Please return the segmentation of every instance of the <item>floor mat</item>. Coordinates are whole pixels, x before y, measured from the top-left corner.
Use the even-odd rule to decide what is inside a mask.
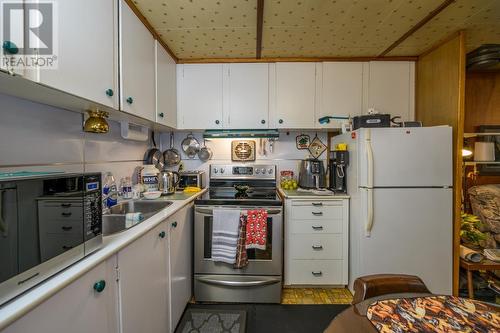
[[[246,323],[246,311],[242,310],[223,309],[215,306],[211,307],[192,308],[188,307],[185,312],[178,326],[176,332],[185,333],[245,333]]]
[[[194,309],[223,311],[246,311],[246,317],[246,333],[278,333],[282,332],[295,333],[309,332],[307,333],[323,332],[334,317],[349,306],[337,304],[333,305],[293,305],[271,304],[189,304],[176,331],[177,333],[192,332],[204,332],[199,330],[187,331],[182,331],[184,323],[187,314]],[[229,332],[221,330],[213,330],[212,333],[225,332]]]

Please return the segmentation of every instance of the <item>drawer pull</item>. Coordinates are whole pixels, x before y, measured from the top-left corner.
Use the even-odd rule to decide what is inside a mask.
[[[68,217],[72,215],[72,213],[70,212],[64,212],[60,214],[63,216]]]
[[[323,203],[320,202],[320,203],[313,202],[312,205],[316,207],[320,207],[323,206]]]
[[[69,226],[63,226],[60,228],[64,231],[68,231],[72,230],[73,227]]]
[[[323,226],[312,226],[312,229],[315,230],[323,230]]]
[[[311,271],[312,275],[318,277],[318,276],[322,276],[323,272],[322,274],[322,271],[312,271],[312,273]]]
[[[321,245],[314,245],[311,247],[315,250],[323,250],[323,246]]]
[[[311,213],[315,216],[322,216],[323,214],[323,212],[313,212]]]
[[[71,249],[74,247],[72,246],[62,246],[62,249],[66,251]]]
[[[62,206],[60,207],[67,208],[68,208],[72,206],[70,203],[64,203],[60,205]]]

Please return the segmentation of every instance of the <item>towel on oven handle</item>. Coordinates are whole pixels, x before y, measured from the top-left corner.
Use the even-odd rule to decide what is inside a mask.
[[[222,262],[230,264],[234,264],[236,261],[237,247],[239,232],[240,217],[241,213],[239,210],[219,209],[213,209],[213,216],[212,241],[212,260],[216,262]]]

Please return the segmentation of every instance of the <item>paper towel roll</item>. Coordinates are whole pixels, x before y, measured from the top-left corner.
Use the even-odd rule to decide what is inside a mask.
[[[495,161],[495,147],[493,142],[477,142],[475,143],[474,154],[474,160],[477,161],[488,162]]]

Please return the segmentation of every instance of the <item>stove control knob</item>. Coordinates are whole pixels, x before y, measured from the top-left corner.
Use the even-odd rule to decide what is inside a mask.
[[[218,173],[218,169],[216,168],[214,168],[214,173],[217,174]]]
[[[266,169],[262,168],[261,171],[262,174],[265,174],[266,173]]]
[[[225,169],[223,168],[221,168],[220,171],[221,174],[225,172]]]
[[[260,174],[260,169],[255,169],[255,173],[258,174]]]
[[[268,173],[271,174],[274,172],[273,168],[269,168],[271,169],[268,169]]]

